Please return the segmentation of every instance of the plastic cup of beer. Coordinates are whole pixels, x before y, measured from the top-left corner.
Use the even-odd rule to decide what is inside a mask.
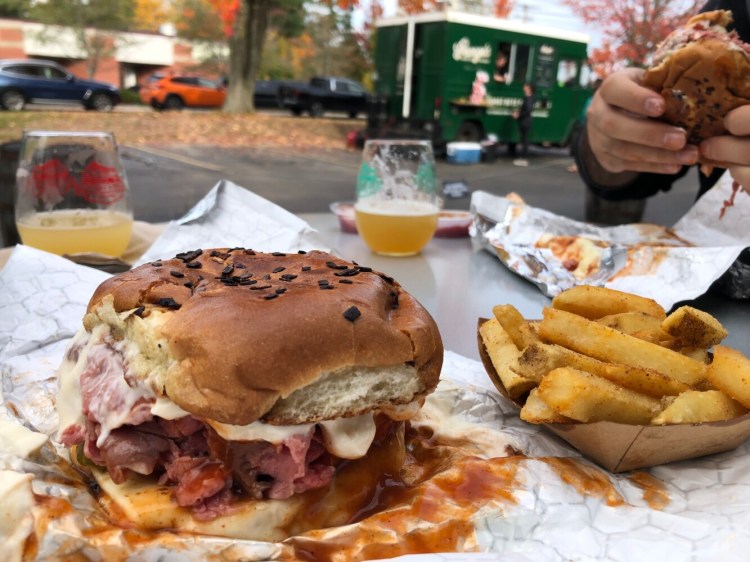
[[[120,257],[125,251],[131,238],[133,219],[129,188],[114,136],[108,132],[25,131],[22,139],[16,181],[15,220],[22,243],[59,255],[92,254]]]
[[[438,192],[433,151],[430,141],[416,140],[395,140],[379,139],[366,141],[363,151],[363,157],[357,180],[357,199],[355,205],[355,218],[358,232],[370,249],[377,254],[392,256],[409,256],[418,254],[435,234],[441,203]]]

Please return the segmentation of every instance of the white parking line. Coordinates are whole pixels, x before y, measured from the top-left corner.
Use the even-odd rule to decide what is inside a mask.
[[[158,149],[151,147],[147,147],[127,145],[128,149],[142,152],[156,156],[169,159],[195,167],[212,171],[221,171],[225,168],[221,166],[206,162],[182,155]]]

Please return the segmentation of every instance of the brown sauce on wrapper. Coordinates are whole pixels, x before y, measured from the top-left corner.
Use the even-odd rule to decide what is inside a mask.
[[[378,558],[389,558],[407,554],[476,551],[473,516],[489,502],[516,504],[513,491],[519,488],[517,472],[525,458],[519,456],[483,459],[464,453],[462,449],[444,445],[433,440],[429,431],[418,431],[411,429],[405,434],[406,456],[402,469],[395,475],[387,475],[380,480],[368,503],[351,516],[350,526],[312,531],[289,539],[283,543],[291,549],[286,553],[290,560],[345,562]]]
[[[400,424],[379,424],[376,440],[366,458],[341,462],[331,486],[304,494],[303,506],[283,530],[290,538],[280,543],[279,561],[351,562],[413,554],[478,551],[479,546],[475,532],[475,523],[484,508],[492,509],[492,517],[502,518],[504,509],[511,509],[517,504],[516,491],[525,489],[521,474],[529,462],[543,462],[554,470],[561,480],[582,495],[600,498],[609,506],[625,506],[626,502],[613,485],[607,472],[576,459],[547,457],[531,460],[511,448],[504,457],[481,458],[470,438],[443,437],[424,425],[420,428]],[[157,546],[178,552],[201,538],[168,530],[150,532],[137,529],[111,504],[104,511],[86,516],[86,527],[80,530],[87,548],[101,552],[107,560],[123,561],[143,548]],[[70,516],[74,510],[66,499],[36,496],[36,527],[26,546],[27,559],[34,559],[38,550],[38,539],[53,519]],[[653,509],[663,509],[669,501],[664,485],[645,471],[630,475],[630,481],[644,490],[644,499]],[[108,502],[94,483],[88,483],[91,493],[102,502]],[[76,552],[84,545],[80,542],[71,552]]]
[[[643,490],[643,498],[650,507],[655,510],[663,510],[670,502],[669,494],[664,483],[657,479],[647,472],[636,472],[627,477],[631,482]]]
[[[627,260],[625,265],[616,273],[607,280],[612,281],[619,278],[634,276],[644,276],[656,274],[662,263],[667,260],[672,249],[668,247],[654,247],[647,244],[637,244],[627,249]]]
[[[540,460],[548,464],[558,475],[562,481],[573,487],[583,496],[601,497],[610,507],[621,506],[626,503],[623,497],[615,488],[606,472],[595,467],[586,465],[572,458],[565,458],[547,457]]]
[[[611,507],[626,505],[625,501],[621,494],[615,489],[608,473],[595,467],[586,465],[572,458],[556,458],[551,457],[541,459],[554,469],[562,480],[573,487],[582,495],[600,497]],[[636,472],[628,476],[629,481],[643,490],[643,498],[652,510],[662,510],[669,504],[670,498],[664,483],[657,479],[647,472]]]
[[[607,281],[629,276],[645,276],[655,274],[661,266],[669,257],[671,252],[677,247],[693,247],[694,245],[681,237],[671,229],[648,224],[632,225],[641,231],[642,238],[647,241],[631,244],[627,249],[627,260],[625,265]]]

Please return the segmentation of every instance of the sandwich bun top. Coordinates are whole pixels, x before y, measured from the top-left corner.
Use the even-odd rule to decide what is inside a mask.
[[[732,22],[732,15],[730,11],[719,10],[696,15],[683,27],[676,30],[661,43],[655,54],[654,65],[646,71],[642,78],[642,85],[660,93],[665,100],[666,106],[662,119],[686,130],[689,144],[698,144],[705,139],[727,133],[723,121],[726,114],[733,109],[750,103],[750,47],[740,41],[736,32],[727,32],[725,27]]]
[[[436,387],[443,359],[443,346],[436,324],[428,312],[391,277],[320,251],[299,254],[265,253],[236,248],[188,251],[170,259],[152,262],[106,280],[92,295],[83,324],[90,333],[97,325],[108,324],[116,340],[128,342],[130,370],[190,414],[230,424],[243,425],[259,420],[273,424],[298,424],[352,416],[376,410],[395,411],[419,401]]]

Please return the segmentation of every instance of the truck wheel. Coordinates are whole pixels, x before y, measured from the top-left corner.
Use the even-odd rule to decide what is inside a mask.
[[[481,125],[473,121],[464,121],[459,127],[456,136],[456,140],[467,142],[479,142],[483,136],[483,129]]]
[[[350,111],[348,114],[349,118],[354,119],[356,119],[358,112],[356,111]]]
[[[324,109],[321,102],[313,102],[310,107],[309,111],[310,117],[322,117],[324,113]]]
[[[302,113],[302,109],[298,108],[295,108],[291,109],[291,111],[294,116],[300,116]]]

